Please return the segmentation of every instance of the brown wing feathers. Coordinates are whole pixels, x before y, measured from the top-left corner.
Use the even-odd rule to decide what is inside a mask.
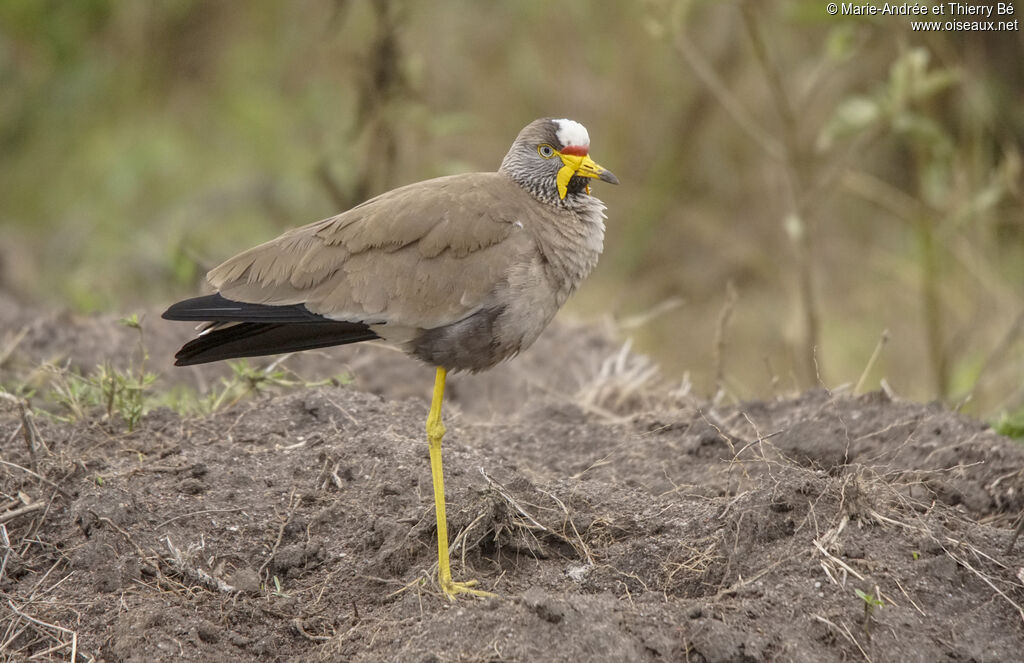
[[[394,190],[334,217],[286,232],[278,238],[237,255],[211,271],[207,278],[220,293],[176,303],[163,316],[168,319],[237,323],[213,328],[186,345],[177,355],[177,364],[186,365],[236,357],[282,353],[380,338],[367,325],[391,324],[414,329],[431,329],[458,322],[488,306],[491,294],[506,277],[508,267],[534,247],[518,220],[527,218],[534,202],[520,187],[503,175],[492,173],[441,178]]]

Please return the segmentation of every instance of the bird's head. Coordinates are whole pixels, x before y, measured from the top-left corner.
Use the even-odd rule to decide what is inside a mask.
[[[545,118],[534,121],[520,132],[503,161],[500,170],[511,177],[522,186],[543,199],[555,197],[563,201],[570,194],[589,193],[589,179],[598,179],[613,184],[619,184],[618,179],[613,173],[594,162],[589,155],[589,135],[584,125],[569,119],[555,119]]]

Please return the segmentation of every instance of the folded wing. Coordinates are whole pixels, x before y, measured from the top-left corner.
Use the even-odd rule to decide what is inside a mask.
[[[224,298],[237,302],[286,307],[301,306],[306,311],[331,320],[429,329],[456,322],[487,306],[490,295],[503,282],[511,264],[531,250],[533,242],[515,216],[530,195],[500,173],[481,173],[435,179],[391,191],[337,216],[299,228],[234,257],[211,271],[207,277]]]

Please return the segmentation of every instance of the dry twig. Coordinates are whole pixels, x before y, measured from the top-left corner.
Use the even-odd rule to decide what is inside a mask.
[[[273,560],[282,541],[285,529],[294,515],[294,511],[298,504],[298,500],[294,488],[290,494],[287,512],[279,527],[275,541],[268,556],[259,568],[257,572],[257,576],[262,578],[264,572]]]

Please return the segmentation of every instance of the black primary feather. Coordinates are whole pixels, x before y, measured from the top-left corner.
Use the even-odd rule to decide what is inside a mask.
[[[185,366],[235,358],[270,355],[341,345],[381,338],[362,322],[334,321],[311,312],[302,305],[277,306],[236,302],[227,299],[218,294],[183,300],[171,306],[161,317],[172,320],[236,323],[210,330],[184,345],[175,356],[175,366]]]
[[[219,293],[182,300],[168,308],[162,315],[163,319],[183,321],[232,322],[265,322],[270,323],[331,321],[329,319],[309,311],[303,304],[285,305],[284,306],[238,302],[224,298]]]

